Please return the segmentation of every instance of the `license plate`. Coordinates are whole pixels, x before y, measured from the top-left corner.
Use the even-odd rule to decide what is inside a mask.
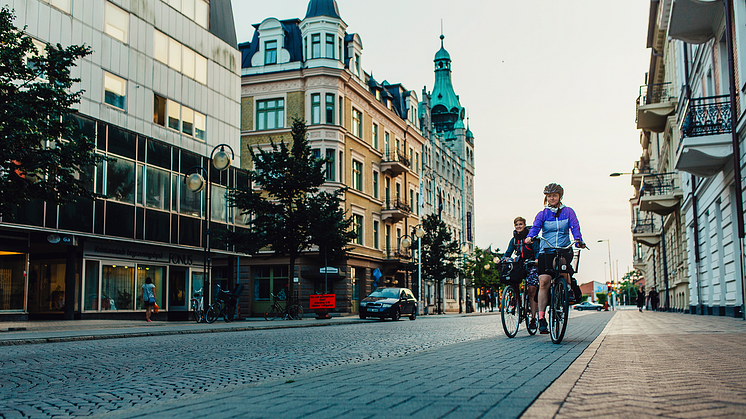
[[[370,312],[377,312],[380,310],[377,308],[370,307],[366,309]]]

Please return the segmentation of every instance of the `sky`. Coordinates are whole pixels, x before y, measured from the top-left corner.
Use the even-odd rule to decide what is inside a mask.
[[[565,188],[564,204],[576,210],[584,239],[591,250],[582,252],[577,282],[606,281],[611,273],[620,278],[632,268],[633,249],[629,200],[635,193],[628,176],[609,178],[611,172],[631,172],[642,151],[635,123],[635,102],[647,71],[651,52],[646,47],[649,0],[629,0],[622,2],[591,0],[556,1],[452,0],[336,0],[348,33],[359,33],[363,44],[362,68],[381,82],[401,83],[420,97],[423,86],[430,92],[434,84],[433,59],[440,46],[441,20],[446,50],[451,54],[453,86],[468,114],[471,129],[475,137],[475,239],[478,247],[504,250],[512,236],[514,218],[520,215],[532,222],[543,206],[543,186],[554,181]],[[270,17],[281,19],[304,18],[309,0],[232,0],[238,43],[252,40],[255,25]]]

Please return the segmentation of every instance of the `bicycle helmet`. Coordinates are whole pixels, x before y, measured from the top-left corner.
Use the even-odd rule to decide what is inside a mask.
[[[561,201],[564,193],[564,191],[560,184],[555,183],[551,183],[547,185],[546,185],[543,192],[545,194],[558,193]]]

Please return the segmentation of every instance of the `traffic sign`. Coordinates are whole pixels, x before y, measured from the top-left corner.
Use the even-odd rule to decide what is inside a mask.
[[[337,274],[339,273],[339,269],[335,267],[321,267],[318,271],[322,274]]]

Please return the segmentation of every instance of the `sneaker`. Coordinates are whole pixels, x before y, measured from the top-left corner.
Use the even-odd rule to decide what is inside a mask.
[[[568,293],[568,299],[570,304],[575,304],[575,294],[573,290],[571,288]]]
[[[529,329],[534,330],[537,328],[537,324],[536,319],[531,319],[530,323],[529,324]]]
[[[151,322],[151,320],[149,319],[145,319],[148,321],[146,322]]]
[[[540,334],[547,334],[549,333],[548,326],[546,319],[539,319],[539,330]]]

